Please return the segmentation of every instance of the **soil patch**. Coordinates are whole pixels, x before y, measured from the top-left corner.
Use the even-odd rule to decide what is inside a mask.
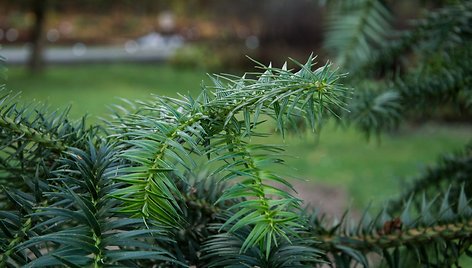
[[[316,208],[322,214],[326,214],[327,217],[332,219],[341,217],[345,210],[349,208],[350,198],[346,189],[341,186],[335,186],[318,183],[297,181],[290,181],[297,192],[295,196],[303,200],[304,202],[304,206],[308,206],[310,208]]]

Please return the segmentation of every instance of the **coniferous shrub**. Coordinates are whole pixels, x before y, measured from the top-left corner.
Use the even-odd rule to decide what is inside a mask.
[[[430,14],[390,43],[381,42],[382,38],[372,39],[376,23],[388,13],[382,0],[353,1],[354,6],[333,6],[334,15],[351,21],[357,17],[343,17],[346,8],[355,11],[360,8],[358,33],[347,38],[349,48],[340,46],[340,71],[329,64],[316,66],[312,56],[303,64],[293,61],[294,68],[266,66],[257,63],[258,70],[239,77],[228,75],[212,76],[212,86],[204,85],[198,97],[182,95],[178,98],[158,97],[130,105],[113,114],[113,118],[104,124],[88,126],[84,120],[71,122],[66,113],[51,113],[38,106],[21,106],[6,89],[0,91],[0,182],[0,267],[187,267],[312,267],[330,265],[337,267],[368,266],[409,267],[447,267],[458,265],[459,257],[470,255],[472,227],[471,186],[471,147],[444,157],[437,164],[415,178],[414,183],[397,198],[389,201],[380,212],[371,215],[367,209],[359,221],[353,221],[347,212],[338,223],[328,222],[325,216],[304,208],[302,201],[292,195],[290,183],[273,171],[273,165],[283,163],[281,147],[256,143],[250,138],[281,135],[302,125],[316,132],[329,117],[355,126],[370,136],[394,128],[411,113],[421,112],[427,114],[437,105],[444,102],[457,103],[464,109],[471,109],[471,2],[465,1],[453,2]],[[328,39],[331,45],[346,42],[341,23],[334,20]],[[411,54],[417,56],[399,72],[388,68],[395,59],[412,60]],[[264,131],[273,124],[277,133]]]

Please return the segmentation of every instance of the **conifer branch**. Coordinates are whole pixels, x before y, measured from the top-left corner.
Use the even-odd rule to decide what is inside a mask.
[[[308,219],[311,224],[310,233],[314,239],[320,241],[319,248],[334,256],[336,265],[342,267],[349,267],[353,261],[368,266],[368,254],[373,253],[380,254],[382,258],[390,262],[390,267],[395,267],[392,263],[400,263],[400,259],[407,260],[408,251],[421,252],[429,249],[443,251],[444,257],[448,252],[449,247],[454,247],[455,256],[459,257],[459,252],[464,252],[472,240],[472,209],[469,204],[471,200],[466,196],[464,186],[458,196],[452,196],[450,188],[440,199],[436,198],[429,199],[419,193],[417,194],[423,197],[421,203],[418,207],[413,206],[413,196],[393,215],[389,213],[387,206],[372,218],[366,208],[360,220],[355,222],[350,217],[347,211],[340,220],[332,224],[327,223],[322,215],[311,214]],[[440,260],[426,253],[422,254],[420,262],[435,262],[439,265]],[[399,248],[409,248],[404,252],[397,251]]]
[[[440,52],[444,55],[448,55],[453,48],[465,47],[472,32],[470,25],[472,5],[469,1],[456,1],[444,6],[436,10],[428,12],[425,18],[415,20],[411,24],[411,29],[406,30],[395,36],[376,50],[373,50],[370,57],[360,64],[360,68],[352,70],[353,75],[369,74],[379,75],[379,71],[396,65],[394,64],[402,61],[402,65],[395,67],[403,69],[407,65],[416,64],[413,62],[407,64],[412,53],[418,54],[424,59],[429,59],[431,55]]]
[[[42,133],[36,129],[23,124],[15,122],[13,119],[5,116],[0,116],[0,125],[4,130],[4,131],[8,130],[27,139],[31,141],[42,145],[58,153],[63,152],[66,148],[66,146],[62,144],[62,142],[58,140],[53,138],[50,133]]]
[[[334,236],[332,235],[318,236],[315,238],[321,242],[320,248],[330,252],[332,251],[336,251],[338,246],[343,246],[362,251],[382,250],[402,246],[422,244],[428,244],[432,241],[445,240],[466,239],[470,239],[472,232],[472,219],[464,222],[457,222],[440,224],[436,224],[432,226],[426,226],[411,228],[406,228],[403,230],[392,230],[392,233],[387,234],[382,232],[382,230],[376,231],[372,233],[358,236],[358,235],[349,236],[339,235]]]
[[[126,203],[123,211],[153,219],[168,225],[175,224],[175,216],[180,209],[174,195],[179,194],[171,177],[170,172],[183,180],[177,165],[189,171],[197,165],[189,154],[206,155],[212,159],[212,155],[218,155],[211,161],[224,163],[215,174],[222,171],[229,171],[226,179],[243,176],[242,182],[227,190],[224,199],[239,197],[243,193],[255,196],[260,202],[245,202],[234,206],[241,210],[228,224],[238,219],[231,231],[235,230],[242,224],[254,224],[254,231],[247,239],[243,251],[264,239],[268,256],[272,242],[276,241],[276,234],[284,236],[288,226],[300,226],[293,221],[298,217],[290,211],[299,201],[275,187],[262,183],[263,178],[289,185],[286,181],[270,173],[263,175],[254,160],[259,156],[249,153],[240,139],[254,135],[253,128],[259,124],[258,119],[260,115],[267,115],[275,119],[279,131],[283,134],[288,121],[295,115],[305,117],[312,129],[318,127],[323,113],[333,113],[334,109],[343,108],[346,89],[337,83],[340,76],[331,71],[329,64],[313,71],[314,59],[310,57],[306,64],[298,64],[301,69],[295,73],[285,67],[281,69],[261,65],[263,73],[247,74],[256,78],[220,76],[214,79],[214,97],[210,96],[205,89],[196,100],[184,96],[180,99],[162,98],[153,103],[143,103],[140,114],[129,115],[128,119],[120,120],[117,129],[127,129],[119,137],[126,137],[125,145],[127,149],[122,153],[123,158],[133,163],[122,169],[123,175],[116,180],[128,184],[113,194]],[[284,197],[280,200],[268,200],[266,191]],[[266,154],[259,157],[267,162],[270,158]],[[253,148],[275,150],[269,147],[254,146]],[[244,118],[242,122],[236,118],[241,112]],[[209,142],[213,148],[208,147]]]

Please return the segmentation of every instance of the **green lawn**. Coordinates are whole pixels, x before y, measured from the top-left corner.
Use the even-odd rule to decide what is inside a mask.
[[[355,205],[364,207],[371,201],[382,201],[398,193],[407,178],[417,174],[427,164],[432,164],[437,159],[439,154],[459,150],[471,137],[472,127],[465,127],[428,124],[420,127],[405,129],[396,134],[384,135],[379,144],[375,139],[369,142],[358,132],[354,129],[343,129],[329,124],[322,132],[318,141],[310,135],[302,139],[292,137],[287,140],[287,153],[296,157],[287,159],[287,165],[295,170],[290,174],[294,174],[305,180],[320,182],[331,185],[343,187],[352,195],[352,200]],[[373,202],[381,207],[382,203]]]
[[[287,149],[288,157],[284,173],[306,180],[344,187],[351,195],[354,205],[363,206],[372,200],[379,201],[397,193],[401,185],[401,178],[408,175],[415,175],[420,168],[437,160],[438,154],[458,150],[471,138],[472,128],[464,126],[436,125],[430,124],[414,128],[405,128],[394,134],[383,136],[380,144],[366,141],[361,134],[352,129],[341,129],[329,124],[323,131],[319,140],[309,134],[303,137],[287,137],[284,142],[279,136],[268,138],[267,143],[284,143]],[[152,94],[176,96],[177,92],[192,92],[196,96],[201,81],[207,78],[203,71],[178,70],[165,66],[125,64],[117,65],[95,65],[50,67],[42,76],[30,76],[22,69],[17,67],[9,69],[8,74],[7,88],[14,91],[23,91],[22,99],[26,101],[33,99],[47,102],[53,107],[62,107],[72,103],[72,117],[78,117],[84,113],[88,113],[93,117],[106,115],[107,110],[106,106],[120,101],[116,97],[131,99],[146,99]]]
[[[102,116],[108,112],[108,105],[119,103],[119,97],[133,100],[149,98],[151,94],[174,96],[178,93],[197,92],[202,81],[207,77],[203,71],[181,70],[177,71],[171,67],[161,65],[111,64],[94,64],[90,65],[57,66],[48,68],[40,75],[31,76],[25,69],[11,66],[7,72],[7,88],[16,92],[22,92],[22,99],[27,100],[33,99],[48,103],[52,107],[65,107],[72,104],[71,116],[78,118],[87,112],[94,121],[96,116]]]

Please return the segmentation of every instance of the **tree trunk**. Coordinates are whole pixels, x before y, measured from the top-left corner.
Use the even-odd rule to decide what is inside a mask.
[[[32,43],[31,51],[28,65],[31,72],[36,73],[40,72],[43,68],[44,64],[43,55],[44,31],[45,17],[47,2],[47,0],[33,0],[32,4],[33,12],[35,16],[35,22],[33,26],[31,35],[32,37],[31,41]]]

